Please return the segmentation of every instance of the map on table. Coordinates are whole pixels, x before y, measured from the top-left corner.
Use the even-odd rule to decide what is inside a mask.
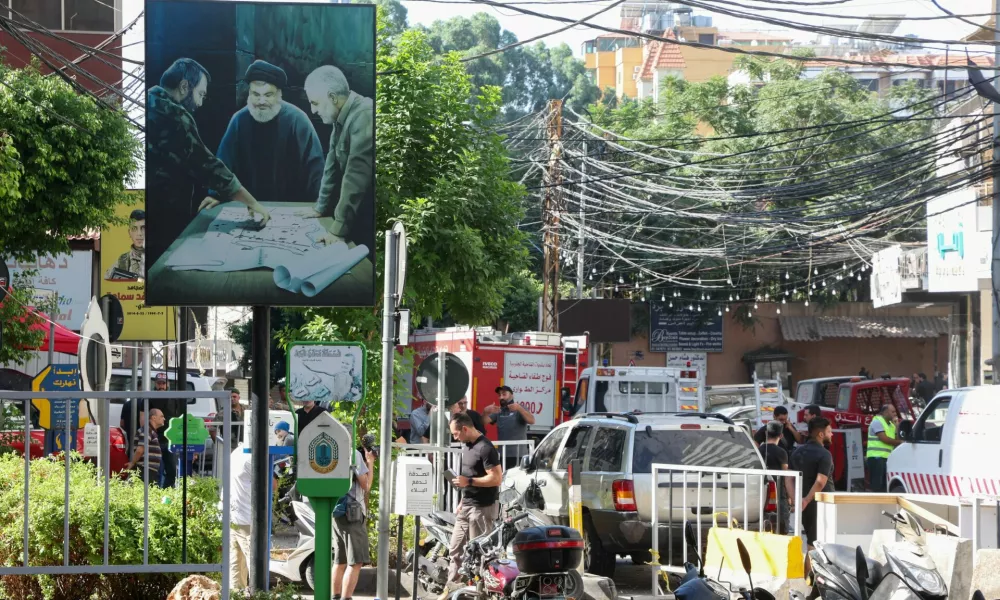
[[[279,288],[313,297],[348,272],[369,254],[366,246],[349,247],[343,242],[327,245],[320,240],[325,231],[317,220],[299,216],[295,207],[282,207],[270,209],[271,220],[262,228],[242,204],[234,202],[224,206],[201,238],[186,238],[168,257],[166,265],[175,271],[190,270],[221,272],[233,272],[261,268],[274,269],[274,282]]]
[[[293,401],[337,402],[344,401],[357,401],[361,399],[363,387],[363,356],[359,346],[345,346],[293,345],[289,350],[289,374],[288,389]]]

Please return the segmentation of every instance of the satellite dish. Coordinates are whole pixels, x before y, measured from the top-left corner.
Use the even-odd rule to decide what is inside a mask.
[[[117,342],[123,330],[124,322],[124,315],[122,306],[117,297],[111,294],[107,294],[101,297],[100,302],[101,311],[108,328],[108,342]]]
[[[469,371],[463,361],[454,354],[446,353],[445,374],[446,408],[456,404],[467,392],[470,381]],[[432,354],[423,359],[417,369],[416,378],[418,392],[423,400],[434,406],[438,405],[438,354]]]
[[[85,319],[80,330],[81,337],[78,348],[78,362],[81,378],[82,391],[106,391],[109,387],[111,376],[111,356],[108,326],[105,322],[98,299],[94,296],[89,305]],[[88,405],[92,418],[99,414],[98,408],[101,401],[93,399],[88,399]],[[98,419],[92,419],[99,424]]]

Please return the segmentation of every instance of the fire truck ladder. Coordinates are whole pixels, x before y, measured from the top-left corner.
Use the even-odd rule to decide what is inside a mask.
[[[757,427],[761,427],[765,423],[773,419],[773,413],[774,407],[785,402],[780,377],[776,379],[760,379],[755,372],[753,374],[755,399],[757,410]]]
[[[563,347],[561,386],[570,388],[571,393],[575,393],[576,385],[579,379],[581,368],[580,362],[581,354],[581,350],[579,340],[571,339],[562,339]],[[561,401],[561,389],[560,391],[560,403]]]

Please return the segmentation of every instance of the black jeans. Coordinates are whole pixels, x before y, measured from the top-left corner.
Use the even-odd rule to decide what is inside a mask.
[[[869,476],[869,486],[872,492],[879,493],[885,493],[887,490],[887,459],[879,457],[869,457],[866,459]]]

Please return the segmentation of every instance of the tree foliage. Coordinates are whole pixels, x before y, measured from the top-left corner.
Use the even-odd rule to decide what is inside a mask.
[[[587,77],[583,61],[574,57],[569,45],[547,46],[543,41],[514,48],[467,62],[467,68],[477,89],[487,85],[502,88],[504,109],[506,118],[513,118],[541,109],[550,98],[566,98],[567,105],[578,111],[601,98],[600,90]],[[455,51],[464,57],[471,57],[517,43],[517,36],[502,28],[494,16],[484,12],[468,18],[460,16],[434,22],[431,26],[423,29],[427,32],[430,45],[438,55]]]
[[[90,97],[79,94],[60,78],[43,76],[34,66],[21,69],[0,66],[0,222],[0,245],[7,256],[28,259],[39,253],[60,253],[68,250],[67,236],[81,234],[87,230],[99,228],[113,221],[115,207],[130,201],[125,190],[135,176],[141,156],[141,145],[124,114]]]
[[[673,211],[705,206],[702,201],[685,198],[684,189],[732,190],[729,197],[710,206],[716,214],[754,214],[758,220],[761,212],[793,209],[806,217],[819,219],[848,210],[866,211],[872,195],[916,189],[933,174],[928,161],[915,166],[912,143],[931,134],[930,120],[886,117],[895,109],[925,99],[929,92],[910,86],[895,87],[885,98],[870,91],[844,72],[830,69],[810,79],[804,78],[800,62],[742,57],[734,68],[748,75],[751,83],[735,85],[720,77],[696,84],[668,77],[660,83],[658,102],[625,100],[614,107],[599,103],[589,110],[598,126],[634,140],[648,140],[646,144],[624,142],[636,153],[617,153],[606,158],[640,172],[664,172],[662,164],[650,159],[669,159],[680,163],[669,171],[675,191],[649,199],[669,204]],[[716,222],[692,220],[678,221],[674,216],[652,215],[644,219],[637,241],[687,248],[704,246],[706,232],[715,230]],[[796,239],[784,227],[749,226],[744,233],[773,247],[785,244],[798,248]],[[701,276],[726,280],[725,262],[699,258],[697,265],[667,264],[665,273],[696,265]],[[859,173],[879,173],[845,180],[827,175],[831,170],[849,168]],[[883,190],[886,181],[898,182],[892,190]],[[657,175],[648,175],[650,182],[663,182]],[[851,127],[843,124],[875,123]],[[705,270],[719,267],[717,274]]]

